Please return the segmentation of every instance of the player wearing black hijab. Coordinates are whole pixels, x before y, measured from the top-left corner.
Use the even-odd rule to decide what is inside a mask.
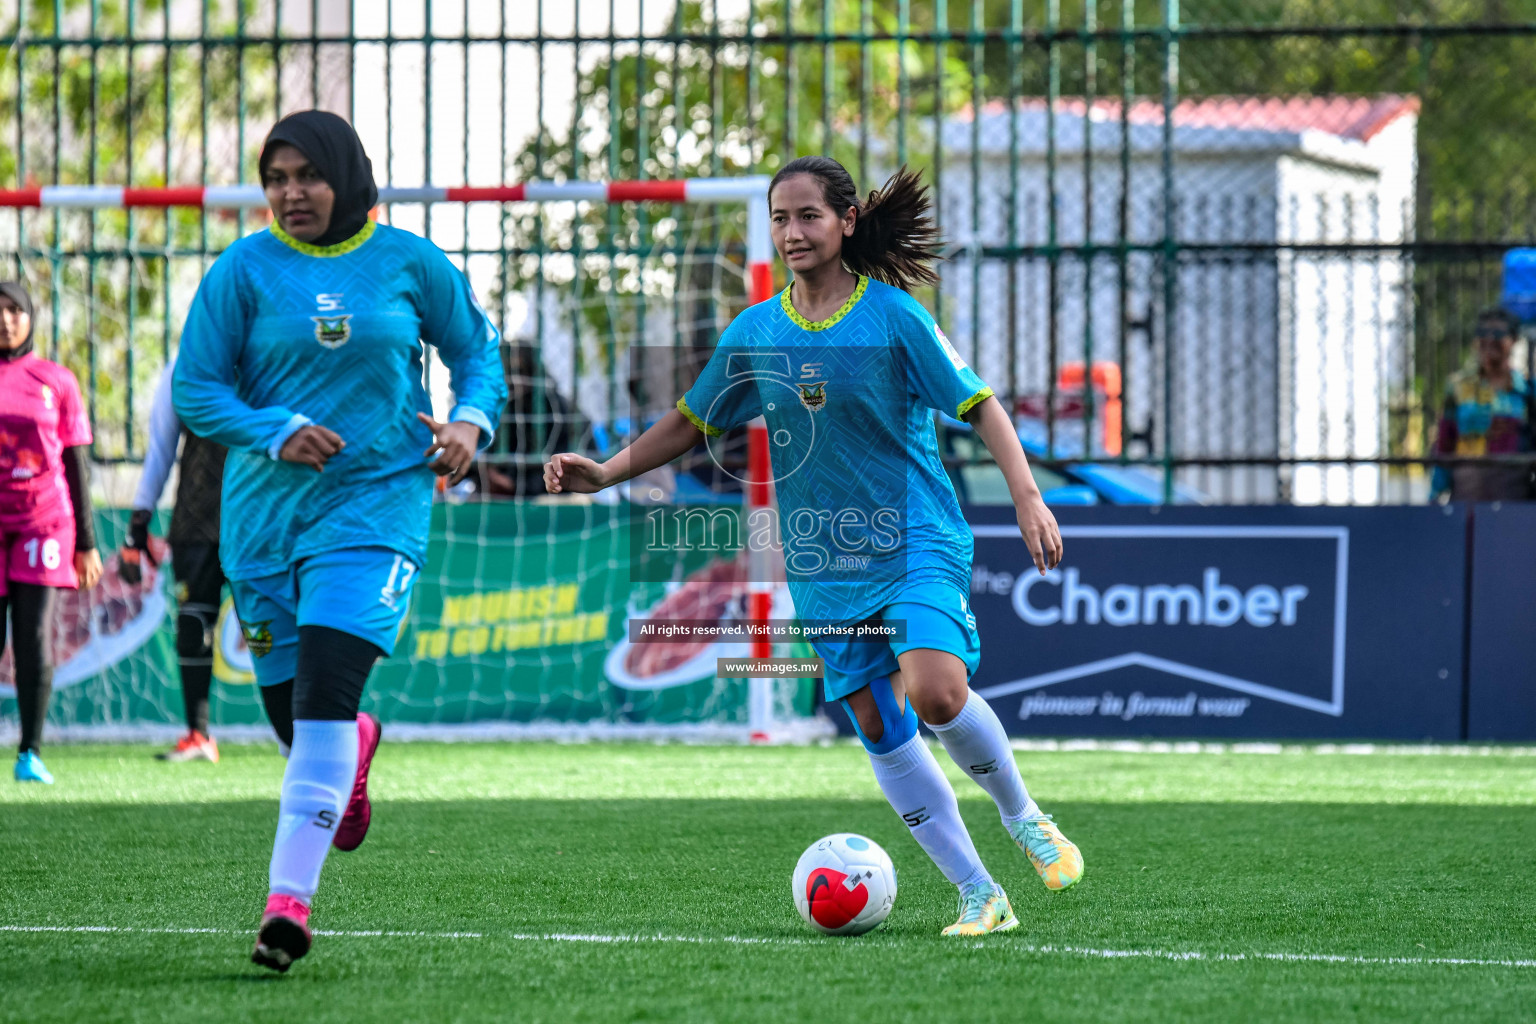
[[[351,125],[337,115],[326,111],[311,110],[292,114],[278,122],[265,141],[259,160],[260,171],[265,185],[274,158],[285,145],[300,152],[334,196],[328,220],[319,234],[301,240],[315,247],[330,247],[355,237],[369,224],[368,213],[379,201],[370,161]],[[313,223],[305,219],[300,225],[282,224],[284,230]],[[289,220],[274,205],[274,213],[280,221]]]
[[[456,484],[473,467],[477,449],[489,444],[506,398],[497,331],[481,309],[464,275],[429,240],[367,219],[377,196],[368,159],[352,126],[334,114],[310,110],[279,121],[263,146],[259,168],[274,224],[235,243],[210,267],[189,313],[172,381],[175,411],[189,430],[226,447],[220,553],[269,714],[280,734],[287,724],[292,738],[269,874],[269,894],[252,960],[281,972],[310,950],[309,913],[329,847],[354,849],[368,829],[367,770],[378,736],[378,722],[358,711],[372,663],[391,652],[426,555],[435,473]],[[435,347],[448,367],[457,404],[445,424],[434,420],[423,383],[422,342]]]

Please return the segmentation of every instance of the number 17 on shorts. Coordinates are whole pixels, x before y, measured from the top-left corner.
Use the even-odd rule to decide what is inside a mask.
[[[392,611],[401,611],[400,604],[408,597],[417,567],[402,555],[395,554],[388,578],[380,593],[380,601]]]

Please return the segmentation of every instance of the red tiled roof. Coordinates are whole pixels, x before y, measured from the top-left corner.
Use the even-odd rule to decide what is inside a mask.
[[[1313,130],[1366,142],[1399,117],[1419,112],[1419,97],[1391,94],[1374,96],[1271,97],[1251,96],[1221,96],[1182,100],[1174,107],[1174,122],[1177,126],[1245,129],[1290,132]],[[1143,99],[1132,102],[1129,118],[1133,123],[1163,123],[1163,106],[1159,100]],[[1115,99],[1099,99],[1092,104],[1095,120],[1119,120],[1121,103]],[[1083,116],[1087,105],[1082,97],[1059,97],[1056,111],[1071,116]],[[1046,102],[1038,97],[1019,100],[1019,109],[1043,109]],[[1007,105],[1000,100],[986,104],[984,114],[1004,114]],[[967,110],[960,115],[967,120],[972,114]]]

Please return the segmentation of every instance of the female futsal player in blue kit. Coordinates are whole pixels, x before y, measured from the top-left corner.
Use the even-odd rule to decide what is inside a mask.
[[[507,395],[499,355],[499,337],[461,273],[431,241],[367,219],[377,197],[370,163],[352,126],[334,114],[309,110],[280,120],[263,145],[259,172],[275,219],[270,228],[238,240],[210,267],[189,313],[173,378],[174,408],[189,430],[229,448],[224,477],[220,553],[269,714],[280,737],[292,730],[267,900],[252,961],[283,972],[310,948],[309,910],[329,847],[355,849],[367,827],[366,762],[378,740],[376,726],[360,756],[359,704],[373,662],[390,653],[426,555],[434,472],[457,484],[491,437]],[[446,424],[434,421],[422,380],[422,341],[435,346],[448,366],[457,403]]]
[[[1066,889],[1082,876],[1081,853],[1028,795],[998,716],[967,685],[979,662],[979,640],[967,601],[973,541],[937,452],[933,409],[964,419],[974,427],[1008,480],[1022,537],[1042,574],[1062,559],[1061,535],[1033,479],[1010,417],[907,289],[936,281],[937,238],[925,189],[915,174],[900,172],[862,203],[847,170],[827,157],[791,160],[774,178],[769,191],[773,240],[795,280],[779,297],[748,308],[732,322],[692,390],[632,445],[601,465],[578,454],[558,454],[544,468],[549,491],[594,492],[663,465],[710,437],[764,415],[769,431],[790,588],[801,623],[850,624],[873,620],[905,626],[893,642],[814,641],[825,663],[825,693],[850,711],[884,794],[928,855],[960,892],[960,918],[943,933],[968,937],[1012,929],[1018,924],[1005,893],[984,867],[960,816],[956,796],[918,730],[919,719],[934,731],[955,763],[993,797],[1007,830],[1051,890]],[[855,558],[821,558],[837,550]]]

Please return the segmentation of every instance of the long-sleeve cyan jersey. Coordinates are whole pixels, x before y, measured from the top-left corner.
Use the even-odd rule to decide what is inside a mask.
[[[230,448],[224,479],[221,559],[230,580],[276,575],[303,558],[325,551],[374,546],[395,550],[421,565],[425,562],[434,479],[422,454],[433,438],[415,414],[432,410],[423,382],[422,341],[435,346],[450,372],[456,403],[450,418],[479,426],[482,447],[489,443],[507,396],[498,350],[499,334],[478,304],[465,277],[432,242],[403,230],[372,223],[352,239],[324,248],[298,242],[274,226],[235,242],[211,267],[195,298],[184,330],[174,376],[174,409],[189,430]],[[347,446],[320,471],[276,458],[285,440],[309,422],[339,434]]]

